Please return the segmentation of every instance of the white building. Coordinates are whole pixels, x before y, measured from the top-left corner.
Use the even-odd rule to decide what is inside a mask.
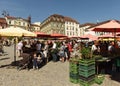
[[[88,28],[96,24],[90,23],[84,23],[86,24],[81,24],[80,27],[80,36],[82,36],[86,34],[90,34],[95,35],[95,32],[94,31],[90,31]]]
[[[20,17],[15,17],[9,16],[5,16],[6,21],[8,26],[15,26],[23,28],[27,30],[31,29],[30,28],[30,23],[31,19],[30,21],[28,17],[28,19],[24,19]]]
[[[69,17],[64,16],[56,14],[54,14],[52,15],[47,18],[42,22],[41,23],[41,31],[48,34],[57,33],[65,35],[69,37],[71,37],[76,36],[74,37],[80,36],[80,32],[79,23],[75,20]]]
[[[40,27],[41,23],[40,22],[36,22],[30,25],[31,27],[31,31],[38,32],[40,31]]]
[[[65,35],[67,35],[69,37],[76,37],[80,36],[80,30],[79,25],[80,25],[77,21],[72,19],[73,18],[67,17],[65,17]]]

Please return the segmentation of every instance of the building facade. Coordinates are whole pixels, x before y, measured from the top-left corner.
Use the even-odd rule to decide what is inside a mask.
[[[30,25],[32,33],[33,32],[39,32],[40,31],[40,27],[41,23],[40,22],[36,22]]]
[[[49,34],[57,33],[65,35],[70,37],[75,36],[79,36],[80,35],[79,32],[79,23],[75,20],[69,17],[61,16],[63,15],[54,14],[50,16],[41,23],[41,27],[39,28],[41,28],[41,32],[43,32]]]
[[[80,30],[79,26],[80,24],[75,20],[69,17],[66,17],[64,18],[65,22],[65,35],[67,35],[69,37],[76,37],[80,36]]]
[[[81,24],[80,27],[80,36],[82,36],[86,34],[90,34],[95,35],[95,32],[94,31],[90,31],[88,28],[95,25],[94,23],[84,23],[86,24]]]
[[[7,23],[5,19],[6,18],[0,18],[0,29],[3,29],[7,27]]]
[[[41,23],[41,27],[39,28],[41,28],[41,32],[47,33],[48,34],[57,33],[64,34],[65,33],[64,30],[64,17],[61,15],[52,15],[46,19]]]
[[[29,19],[24,19],[20,17],[15,17],[9,16],[5,16],[5,17],[8,27],[10,26],[14,26],[23,28],[30,31],[31,29],[30,30],[30,25],[31,21],[29,17],[27,18]]]

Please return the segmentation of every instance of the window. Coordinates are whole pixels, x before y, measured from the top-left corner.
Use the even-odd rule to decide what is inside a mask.
[[[74,31],[73,34],[74,36]]]
[[[11,21],[9,21],[9,24],[11,24]]]
[[[25,26],[25,22],[23,22],[23,26]]]
[[[77,27],[76,30],[77,31],[78,31]]]
[[[74,31],[74,26],[73,29]]]
[[[21,25],[21,22],[19,22],[19,25]]]
[[[14,21],[14,25],[18,24],[16,23],[18,22]]]
[[[68,35],[69,35],[68,31],[67,34]]]

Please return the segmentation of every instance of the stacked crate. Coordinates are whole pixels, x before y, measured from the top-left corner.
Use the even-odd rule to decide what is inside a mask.
[[[70,80],[71,82],[76,84],[77,82],[78,84],[78,76],[79,78],[78,73],[79,75],[78,70],[79,64],[77,60],[70,60],[70,64],[69,62],[70,66],[69,65],[70,68],[69,69],[70,73],[69,71],[70,75],[69,73],[70,77]]]
[[[94,83],[95,79],[95,60],[94,59],[90,59],[86,60],[85,58],[85,60],[83,59],[79,61],[79,71],[78,69],[79,73],[79,83],[84,86],[89,86]]]

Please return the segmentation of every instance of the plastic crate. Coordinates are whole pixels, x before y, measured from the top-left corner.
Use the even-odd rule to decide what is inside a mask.
[[[75,83],[73,84],[77,84],[78,83],[78,79],[76,79],[70,78],[70,82]]]
[[[88,70],[95,69],[95,64],[91,64],[93,65],[83,66],[85,65],[79,65],[79,69]]]
[[[95,79],[94,78],[88,81],[85,81],[81,79],[79,79],[79,82],[80,86],[90,86],[95,83]]]
[[[84,77],[79,75],[79,78],[77,78],[85,81],[90,81],[90,80],[95,78],[95,74],[93,75],[88,77]]]
[[[70,82],[75,83],[75,84],[78,83],[78,76],[79,72],[78,74],[79,70],[78,72],[79,65],[77,60],[70,60],[69,67],[69,72]]]
[[[69,68],[69,72],[76,73],[78,73],[78,64],[70,64]]]
[[[78,73],[76,74],[70,72],[70,81],[73,83],[78,83]]]
[[[88,66],[94,64],[95,64],[95,60],[93,59],[85,60],[87,59],[83,60],[84,59],[80,60],[79,61],[80,66],[81,65]]]
[[[81,76],[88,77],[95,74],[95,69],[88,71],[79,70],[79,75]]]

